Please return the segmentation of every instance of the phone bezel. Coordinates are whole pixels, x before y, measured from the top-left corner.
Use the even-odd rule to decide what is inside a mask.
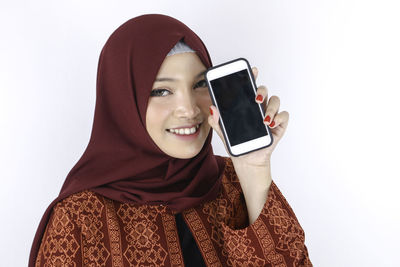
[[[242,70],[247,69],[247,73],[249,74],[255,98],[257,88],[253,74],[249,63],[246,59],[241,57],[212,67],[208,69],[205,73],[205,78],[210,95],[213,103],[217,108],[219,110],[210,81]],[[233,146],[231,146],[230,141],[226,132],[222,117],[220,117],[219,124],[225,139],[225,142],[230,154],[235,157],[236,157],[267,147],[271,145],[273,141],[273,137],[270,130],[269,126],[264,124],[266,128],[268,134],[262,137],[255,139]],[[264,112],[261,104],[256,103],[259,107],[260,112],[262,117],[264,117]]]

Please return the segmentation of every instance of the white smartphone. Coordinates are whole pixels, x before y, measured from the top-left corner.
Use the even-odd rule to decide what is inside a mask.
[[[263,106],[255,101],[257,87],[251,69],[249,62],[243,58],[239,58],[210,68],[205,72],[205,78],[212,101],[217,108],[220,114],[219,124],[225,139],[226,144],[230,154],[235,157],[270,146],[273,141],[269,126],[263,123],[264,113]]]

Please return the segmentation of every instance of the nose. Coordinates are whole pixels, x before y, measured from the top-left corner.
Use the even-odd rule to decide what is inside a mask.
[[[192,89],[186,89],[188,90],[184,90],[176,100],[177,100],[175,112],[175,115],[180,118],[184,118],[191,119],[195,118],[199,115],[200,111],[200,109],[197,104],[196,96],[195,95],[192,91]]]

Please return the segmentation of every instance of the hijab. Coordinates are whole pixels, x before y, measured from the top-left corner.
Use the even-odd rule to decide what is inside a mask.
[[[224,167],[224,158],[214,155],[211,144],[212,134],[211,128],[202,150],[194,157],[189,159],[174,158],[161,151],[151,138],[146,129],[146,110],[153,83],[160,67],[167,54],[181,40],[194,50],[206,68],[212,67],[211,58],[202,40],[188,27],[177,19],[161,14],[146,14],[130,19],[120,26],[111,34],[101,51],[98,63],[96,87],[96,104],[90,140],[82,156],[68,174],[57,198],[49,205],[39,224],[30,253],[29,266],[34,266],[38,250],[53,207],[56,203],[73,194],[85,190],[91,190],[111,199],[121,202],[154,205],[164,204],[176,213],[216,198],[221,184],[221,178]]]

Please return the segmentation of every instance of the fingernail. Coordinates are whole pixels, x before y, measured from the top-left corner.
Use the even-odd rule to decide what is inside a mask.
[[[269,123],[271,119],[269,115],[264,119],[264,122],[268,122]]]
[[[210,106],[209,108],[211,116],[212,114],[213,116],[213,112]]]
[[[274,127],[275,123],[275,121],[271,121],[273,122],[268,126],[270,127]]]
[[[256,101],[258,101],[262,102],[263,98],[263,96],[259,94],[258,94],[256,98]]]

